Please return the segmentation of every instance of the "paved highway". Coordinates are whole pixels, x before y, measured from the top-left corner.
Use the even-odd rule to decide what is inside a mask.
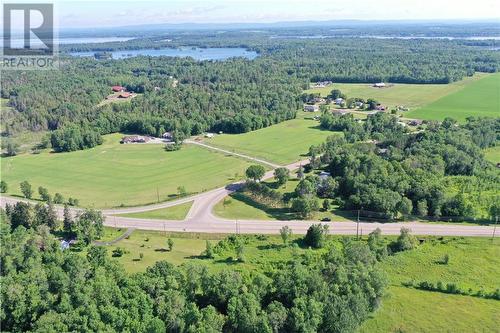
[[[241,186],[241,181],[226,186],[192,196],[153,205],[101,210],[106,219],[105,225],[115,227],[165,231],[212,233],[278,234],[281,227],[288,225],[296,235],[305,233],[310,225],[319,221],[305,221],[301,220],[285,221],[237,220],[229,220],[214,216],[212,212],[214,205]],[[440,224],[419,222],[382,223],[366,222],[321,222],[328,225],[331,234],[339,234],[352,235],[358,232],[366,234],[377,228],[381,229],[383,234],[392,235],[399,234],[401,227],[409,227],[415,235],[463,236],[489,236],[493,234],[494,227],[490,226],[450,224]],[[143,212],[172,206],[192,201],[193,204],[184,221],[156,220],[118,216],[117,214]],[[20,201],[27,201],[23,199],[10,197],[0,197],[0,203],[3,208],[7,202],[11,204]],[[308,163],[308,159],[285,166],[291,170],[295,170],[301,165]],[[267,171],[263,179],[270,179],[273,175],[273,171]],[[63,213],[63,208],[59,205],[56,210],[62,219]],[[78,214],[82,209],[72,208],[72,214]]]

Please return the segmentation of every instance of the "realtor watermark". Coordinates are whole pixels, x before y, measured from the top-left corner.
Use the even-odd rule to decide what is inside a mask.
[[[4,3],[2,6],[2,16],[3,22],[2,29],[2,45],[0,59],[0,70],[43,70],[58,69],[57,55],[58,51],[55,35],[54,3]]]

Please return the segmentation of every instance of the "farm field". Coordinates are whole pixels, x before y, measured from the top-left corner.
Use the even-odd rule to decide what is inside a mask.
[[[342,93],[346,94],[348,98],[355,97],[366,98],[374,98],[390,109],[398,105],[402,105],[408,107],[412,110],[421,107],[437,100],[442,97],[460,90],[465,87],[489,75],[480,73],[460,81],[449,84],[397,84],[384,88],[374,88],[371,84],[341,83],[335,83],[327,87],[321,88],[314,88],[304,91],[307,93],[319,93],[324,97],[328,95],[334,89],[340,89]]]
[[[246,154],[254,157],[258,157],[268,161],[284,165],[304,158],[304,154],[308,153],[309,147],[324,142],[326,137],[337,134],[335,132],[323,130],[319,128],[319,123],[312,119],[313,113],[299,112],[296,119],[283,122],[269,127],[246,133],[240,134],[224,134],[215,136],[214,138],[205,140],[205,143],[228,150]]]
[[[117,216],[129,217],[134,218],[157,219],[164,220],[184,220],[189,211],[193,203],[193,201],[181,204],[170,207],[136,213],[117,214]]]
[[[414,250],[399,253],[389,257],[380,263],[382,269],[386,272],[389,284],[380,308],[362,326],[358,332],[394,332],[399,330],[405,332],[426,332],[445,331],[466,333],[476,331],[495,332],[497,322],[495,315],[498,311],[499,301],[467,296],[445,294],[404,287],[401,283],[412,280],[449,283],[453,282],[462,288],[483,289],[489,293],[499,287],[498,278],[500,271],[500,243],[498,238],[493,244],[489,238],[445,238],[427,237],[425,243]],[[177,265],[191,263],[203,265],[212,270],[219,270],[229,268],[241,271],[269,271],[276,264],[290,259],[295,255],[309,253],[318,256],[332,247],[340,248],[341,236],[332,236],[327,248],[316,250],[306,249],[299,246],[283,247],[279,236],[245,236],[245,263],[239,263],[232,260],[236,255],[234,250],[227,249],[220,253],[213,259],[206,259],[202,255],[208,239],[213,245],[225,235],[164,233],[160,232],[136,230],[129,238],[107,247],[110,258],[113,249],[119,247],[126,251],[122,257],[111,257],[124,265],[128,272],[141,272],[159,260],[166,260]],[[115,237],[126,230],[122,229],[117,233],[116,229],[106,228],[108,238]],[[450,256],[449,264],[444,265],[437,262],[446,254]],[[166,244],[168,237],[174,241],[173,250],[168,252]],[[394,237],[386,237],[387,242]],[[300,238],[293,236],[295,242]],[[142,261],[139,253],[143,254]]]
[[[53,153],[45,152],[35,155],[22,155],[1,159],[2,179],[6,181],[9,187],[8,195],[20,195],[19,183],[25,180],[30,182],[35,193],[34,198],[38,198],[37,188],[44,185],[52,194],[59,192],[66,198],[71,197],[79,199],[81,206],[108,207],[142,205],[171,199],[177,196],[179,186],[183,186],[189,194],[203,191],[220,186],[239,178],[250,164],[243,160],[194,146],[186,145],[180,151],[164,152],[163,145],[149,144],[137,144],[123,145],[119,144],[120,134],[105,135],[103,144],[92,149],[67,153]]]
[[[500,100],[499,96],[500,90],[500,73],[495,73],[484,77],[479,80],[477,80],[457,91],[449,94],[421,108],[404,113],[406,117],[434,120],[441,120],[447,117],[451,117],[463,123],[467,117],[473,116],[478,117],[500,117]]]

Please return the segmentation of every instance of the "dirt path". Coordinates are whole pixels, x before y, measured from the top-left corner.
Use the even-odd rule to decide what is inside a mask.
[[[248,160],[253,161],[264,164],[274,169],[280,167],[280,165],[269,162],[262,159],[257,158],[247,155],[220,148],[203,143],[193,140],[188,139],[184,141],[185,143],[197,145],[205,148],[221,152],[226,154],[240,157]]]
[[[100,246],[107,246],[112,245],[126,238],[131,235],[136,228],[134,227],[129,227],[123,234],[116,238],[110,241],[104,241],[106,242],[100,241],[95,241],[94,240],[93,245]]]

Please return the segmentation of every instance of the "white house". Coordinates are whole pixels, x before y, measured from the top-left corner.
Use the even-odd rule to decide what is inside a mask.
[[[319,111],[319,106],[315,105],[304,105],[304,111],[310,112],[314,112]]]
[[[382,88],[386,86],[385,83],[381,82],[377,83],[376,82],[373,86],[373,87]]]
[[[336,98],[334,101],[335,104],[337,105],[341,105],[344,101],[344,99],[342,98]]]
[[[216,135],[213,133],[207,133],[203,136],[205,136],[205,138],[212,138]]]

